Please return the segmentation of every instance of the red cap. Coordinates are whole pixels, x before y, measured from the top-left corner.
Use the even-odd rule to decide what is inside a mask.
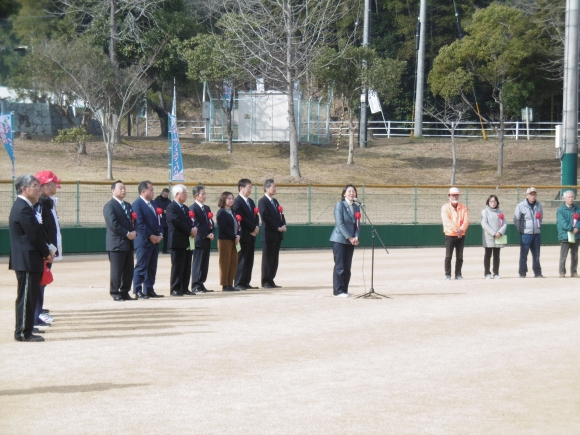
[[[60,184],[59,184],[61,180],[52,171],[46,170],[45,171],[41,171],[36,174],[34,177],[38,179],[41,186],[45,184],[47,184],[51,182],[55,182],[57,188],[61,188]]]

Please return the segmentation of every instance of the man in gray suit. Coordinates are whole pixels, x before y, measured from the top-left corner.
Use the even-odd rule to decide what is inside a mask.
[[[133,241],[137,234],[134,228],[134,222],[131,204],[123,200],[126,194],[125,186],[121,180],[112,183],[111,188],[113,197],[104,206],[103,213],[106,224],[106,248],[110,262],[110,294],[114,301],[136,300],[129,295],[133,278],[134,266]]]
[[[14,336],[15,340],[31,342],[44,341],[44,338],[33,334],[35,308],[40,290],[40,283],[44,268],[44,260],[52,262],[55,252],[50,252],[42,231],[38,218],[33,210],[33,206],[38,202],[40,195],[40,185],[38,180],[31,175],[21,175],[15,181],[15,187],[18,197],[12,207],[9,218],[10,252],[9,269],[15,271],[17,279],[16,324]]]

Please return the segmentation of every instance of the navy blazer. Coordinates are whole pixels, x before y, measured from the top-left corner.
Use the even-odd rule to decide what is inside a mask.
[[[32,207],[23,198],[17,198],[12,207],[9,218],[10,249],[9,270],[43,273],[44,263],[43,259],[49,256],[49,250],[43,233],[41,227],[36,218]]]
[[[204,204],[204,212],[200,207],[195,201],[189,208],[191,210],[195,213],[195,225],[198,231],[196,235],[195,242],[195,246],[199,248],[203,247],[204,243],[209,242],[207,238],[209,234],[214,232],[213,225],[213,219],[211,222],[207,215],[211,210],[208,206]]]
[[[143,247],[151,247],[153,244],[150,239],[150,235],[158,235],[162,234],[162,227],[160,224],[160,219],[155,211],[150,209],[146,202],[140,196],[132,203],[133,210],[137,215],[135,223],[135,227],[137,234],[134,245],[136,249]],[[157,208],[155,201],[153,199],[151,202],[153,209]]]
[[[256,237],[250,235],[260,224],[259,214],[254,213],[255,203],[251,198],[248,198],[250,209],[241,195],[235,198],[233,209],[234,214],[240,214],[242,217],[241,225],[242,229],[240,242],[245,243],[254,243]]]
[[[274,204],[273,206],[268,197],[264,195],[259,201],[258,206],[262,221],[261,242],[271,242],[283,240],[283,232],[278,231],[279,227],[286,225],[285,216],[278,211],[279,202],[273,197]]]
[[[126,208],[126,213],[123,209],[121,205],[114,197],[104,205],[103,213],[106,224],[106,251],[128,251],[133,249],[133,241],[127,238],[127,233],[134,231],[134,223],[131,217],[132,208],[130,203],[123,201]]]
[[[353,212],[351,213],[347,202],[344,200],[336,203],[334,210],[335,226],[331,235],[330,240],[332,242],[336,242],[350,245],[349,237],[358,237],[359,231],[356,227],[356,222],[354,214],[355,213],[360,211],[359,205],[353,204]]]
[[[236,236],[239,234],[235,232],[235,213],[232,209],[232,213],[234,213],[234,216],[230,215],[224,208],[220,208],[217,213],[217,222],[219,229],[218,239],[225,240],[230,240],[235,241]]]
[[[183,204],[183,211],[179,203],[175,201],[173,201],[166,207],[166,214],[168,230],[168,239],[167,241],[169,249],[186,249],[190,246],[189,241],[191,231],[194,226],[192,220],[189,216],[189,208]]]

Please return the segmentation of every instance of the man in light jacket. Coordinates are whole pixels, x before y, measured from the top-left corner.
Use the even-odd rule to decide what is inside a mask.
[[[559,264],[559,276],[564,279],[566,272],[565,264],[569,251],[571,254],[571,262],[570,267],[571,277],[580,278],[577,272],[578,258],[578,244],[580,241],[580,207],[574,204],[575,194],[573,191],[569,190],[563,193],[564,203],[558,208],[556,216],[557,220],[558,239],[561,245],[560,259]]]
[[[535,278],[543,278],[540,262],[540,230],[543,217],[543,211],[542,206],[537,199],[537,192],[535,187],[529,187],[526,192],[526,199],[516,206],[514,214],[514,223],[520,234],[520,249],[519,272],[520,278],[525,278],[528,270],[527,261],[528,252],[532,250],[532,267]]]
[[[448,202],[441,207],[441,214],[445,236],[445,241],[446,253],[444,266],[445,270],[445,280],[451,280],[451,262],[454,248],[456,252],[455,277],[456,280],[463,280],[461,272],[463,260],[464,238],[467,229],[469,225],[469,217],[467,207],[463,204],[459,203],[459,197],[460,193],[459,189],[455,187],[451,187],[448,192]]]

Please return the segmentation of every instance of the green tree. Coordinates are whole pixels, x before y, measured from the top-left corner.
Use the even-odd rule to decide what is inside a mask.
[[[187,63],[187,74],[189,78],[202,82],[207,82],[218,96],[220,106],[226,117],[226,123],[228,142],[228,153],[232,154],[233,148],[232,114],[235,90],[241,86],[248,77],[244,70],[238,66],[240,63],[231,43],[219,35],[203,34],[183,42],[180,46],[179,53]],[[230,93],[226,94],[225,85],[230,86]]]
[[[389,101],[399,93],[401,77],[406,63],[402,61],[391,59],[384,59],[378,56],[374,50],[361,47],[348,46],[340,55],[336,49],[327,47],[320,52],[315,62],[314,69],[314,75],[318,84],[326,90],[332,88],[335,96],[339,96],[344,102],[348,114],[349,126],[349,151],[347,164],[354,164],[354,125],[355,112],[360,104],[360,97],[362,88],[369,88],[375,90],[384,101]],[[366,67],[362,66],[366,59]]]
[[[539,50],[538,32],[536,27],[532,26],[521,10],[494,3],[487,8],[477,11],[473,16],[473,22],[466,28],[467,36],[441,49],[428,78],[433,94],[449,99],[459,95],[475,111],[470,95],[476,82],[483,83],[490,88],[492,97],[495,104],[495,109],[482,116],[494,129],[498,136],[498,175],[503,174],[503,160],[505,121],[506,92],[510,84],[520,82],[526,70],[534,65],[530,61]]]

